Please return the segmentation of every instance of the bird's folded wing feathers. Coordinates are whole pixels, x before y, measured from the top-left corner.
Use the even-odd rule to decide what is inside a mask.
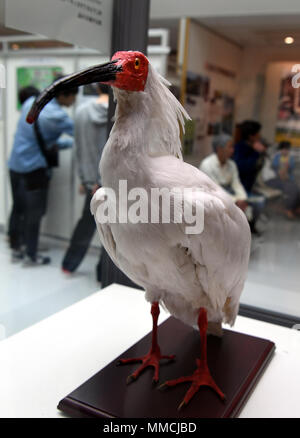
[[[185,248],[186,255],[194,265],[196,273],[202,288],[209,298],[213,308],[220,309],[224,307],[226,300],[230,297],[232,306],[227,306],[228,313],[227,320],[232,323],[235,316],[230,314],[231,311],[235,312],[244,283],[248,264],[250,239],[248,225],[242,213],[233,203],[229,210],[224,202],[212,194],[196,190],[185,202],[190,203],[190,207],[195,211],[197,205],[202,208],[204,224],[202,232],[195,234],[187,234],[187,227],[192,225],[183,221],[181,228],[181,233],[176,233],[177,240],[176,244]]]
[[[119,266],[116,255],[116,243],[112,234],[110,224],[108,223],[100,223],[96,218],[98,208],[101,203],[105,202],[106,198],[105,188],[101,187],[95,193],[91,201],[91,212],[95,217],[98,233],[99,231],[100,239],[105,249],[118,268]]]
[[[148,164],[148,171],[151,178],[151,184],[156,187],[167,187],[172,190],[176,187],[196,189],[192,193],[188,192],[184,199],[190,211],[196,211],[196,205],[200,206],[199,211],[203,210],[204,227],[202,232],[197,234],[187,234],[187,229],[191,224],[184,222],[177,227],[165,228],[166,233],[172,233],[168,237],[168,241],[175,247],[182,247],[186,255],[194,266],[202,288],[209,298],[214,308],[222,308],[230,300],[230,305],[227,305],[227,321],[233,323],[238,307],[239,298],[243,288],[247,270],[249,257],[251,236],[248,224],[245,215],[233,202],[229,195],[206,175],[195,167],[169,156],[152,158]]]

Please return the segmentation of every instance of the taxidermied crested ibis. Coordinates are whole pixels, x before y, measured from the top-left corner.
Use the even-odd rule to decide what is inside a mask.
[[[238,311],[240,296],[244,285],[248,264],[250,248],[250,230],[245,215],[233,202],[228,194],[201,171],[182,160],[180,135],[180,127],[184,129],[184,120],[190,118],[185,110],[169,90],[167,81],[156,72],[145,55],[136,51],[122,51],[116,53],[108,63],[92,67],[60,79],[47,88],[37,99],[28,115],[27,122],[32,123],[46,103],[54,96],[54,91],[66,89],[94,82],[108,83],[112,86],[117,104],[114,125],[101,157],[100,170],[103,187],[96,192],[91,203],[91,210],[94,215],[102,244],[116,265],[130,278],[146,290],[146,298],[152,305],[153,328],[151,349],[144,357],[122,360],[121,364],[141,361],[142,365],[129,377],[129,381],[137,378],[143,369],[150,365],[155,368],[153,381],[158,382],[160,358],[174,359],[173,355],[167,356],[160,352],[157,335],[157,324],[159,313],[159,303],[163,304],[172,315],[190,325],[199,328],[201,340],[201,354],[193,375],[165,382],[164,386],[173,386],[182,382],[192,382],[180,406],[187,404],[201,386],[210,386],[224,400],[224,395],[215,382],[208,369],[206,353],[206,337],[208,332],[221,335],[221,322],[233,324]],[[172,218],[168,223],[160,218],[157,222],[102,221],[99,212],[105,201],[107,189],[113,189],[119,201],[119,184],[121,180],[126,181],[128,191],[135,188],[142,188],[150,196],[151,188],[168,189],[174,206],[180,189],[192,189],[179,204],[179,210],[188,205],[193,212],[198,205],[203,205],[204,227],[200,233],[187,233],[185,219],[180,223]]]

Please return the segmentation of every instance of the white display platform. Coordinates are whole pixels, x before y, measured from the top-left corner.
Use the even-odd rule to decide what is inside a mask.
[[[115,284],[108,287],[19,333],[0,342],[0,418],[39,417],[49,418],[66,416],[56,408],[59,401],[75,389],[150,331],[152,327],[150,305],[146,302],[142,291]],[[300,332],[279,326],[266,323],[243,317],[238,317],[233,330],[274,341],[276,345],[276,351],[274,356],[247,403],[241,412],[239,417],[300,417],[300,373],[299,369],[300,359]],[[170,316],[161,309],[159,324]]]

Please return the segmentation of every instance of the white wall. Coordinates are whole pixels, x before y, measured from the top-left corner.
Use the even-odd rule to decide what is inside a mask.
[[[244,49],[240,64],[240,73],[239,90],[236,102],[236,123],[246,119],[253,118],[262,122],[263,126],[262,134],[270,141],[274,141],[274,129],[272,126],[276,112],[278,100],[279,86],[279,70],[289,68],[295,63],[300,63],[300,58],[299,49],[295,47],[271,47],[250,47]],[[272,63],[278,64],[276,68],[269,70]],[[274,107],[276,102],[276,109]]]
[[[204,28],[196,22],[191,21],[189,29],[189,41],[187,67],[187,71],[204,75],[209,77],[210,81],[210,97],[217,90],[234,98],[237,96],[238,92],[240,65],[240,61],[242,54],[242,50],[236,45],[231,43],[210,31]],[[211,138],[206,138],[195,143],[195,157],[187,157],[188,161],[196,165],[200,163],[201,159],[211,152]],[[207,64],[211,64],[218,67],[228,70],[236,75],[234,78],[226,76],[220,73],[212,72],[207,69]]]
[[[279,47],[248,47],[243,50],[202,27],[191,20],[189,40],[188,63],[187,69],[193,72],[208,75],[210,79],[210,90],[220,90],[235,98],[235,124],[247,119],[259,120],[262,124],[262,135],[270,142],[274,141],[280,81],[284,72],[290,71],[293,64],[300,63],[300,57],[299,48],[291,46]],[[207,72],[206,63],[211,63],[232,71],[237,74],[236,79],[228,78],[219,74]],[[198,156],[207,155],[211,151],[209,138],[199,146]]]
[[[233,96],[237,95],[240,66],[240,61],[242,54],[242,49],[201,26],[197,23],[192,21],[191,20],[190,24],[188,59],[188,70],[197,73],[204,74],[209,76],[211,89],[225,92]],[[219,73],[212,72],[207,70],[206,65],[208,63],[226,69],[236,74],[236,78],[227,77]]]

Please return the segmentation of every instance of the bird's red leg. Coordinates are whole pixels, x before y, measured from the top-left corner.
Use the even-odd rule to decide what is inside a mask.
[[[200,359],[196,359],[197,368],[191,376],[183,377],[165,382],[165,383],[159,387],[162,388],[168,386],[175,386],[178,384],[185,382],[193,382],[186,394],[183,400],[178,408],[180,410],[183,406],[188,404],[191,399],[198,391],[201,386],[208,386],[212,388],[220,397],[223,401],[225,399],[225,395],[223,393],[216,384],[211,375],[208,367],[207,360],[207,314],[206,309],[200,308],[198,319],[198,324],[200,333],[201,343],[201,354]]]
[[[173,355],[161,355],[160,348],[158,344],[157,337],[157,324],[160,311],[158,302],[152,302],[151,312],[153,321],[152,338],[152,343],[150,351],[144,356],[136,358],[126,359],[120,359],[117,365],[123,364],[127,364],[139,362],[142,362],[142,364],[135,372],[128,376],[127,383],[129,383],[133,380],[135,380],[146,367],[150,366],[154,367],[155,372],[154,373],[153,382],[157,383],[159,379],[159,365],[160,359],[167,359],[172,360],[176,357]]]

